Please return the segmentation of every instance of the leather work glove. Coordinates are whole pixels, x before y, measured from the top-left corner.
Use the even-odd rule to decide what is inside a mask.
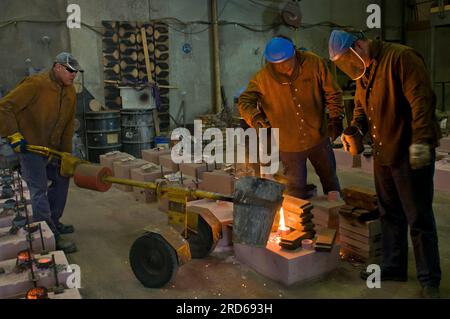
[[[26,147],[27,145],[27,141],[26,141],[21,133],[18,132],[14,134],[7,137],[10,145],[15,152],[20,153],[20,152],[23,153],[27,151]]]
[[[334,142],[342,133],[344,129],[343,130],[343,126],[342,117],[332,117],[334,118],[330,118],[328,122],[328,134],[331,139],[331,142]]]
[[[363,136],[369,131],[369,127],[368,122],[366,116],[359,116],[352,121],[352,126],[356,126],[361,132],[361,133]]]
[[[270,124],[267,118],[266,118],[260,113],[258,113],[258,114],[254,116],[251,122],[252,127],[256,129],[263,128],[269,128],[270,126]]]
[[[409,149],[409,159],[411,167],[413,170],[420,169],[431,164],[431,153],[430,146],[427,144],[412,144]]]

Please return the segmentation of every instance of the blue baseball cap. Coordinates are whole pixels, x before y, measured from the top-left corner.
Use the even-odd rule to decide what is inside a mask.
[[[333,30],[330,36],[329,43],[329,54],[332,61],[336,60],[352,46],[358,38],[357,36],[347,32],[339,30]]]
[[[285,61],[293,57],[295,53],[295,49],[294,44],[290,41],[284,38],[278,37],[273,37],[266,46],[264,53],[266,60],[271,63],[280,63]]]

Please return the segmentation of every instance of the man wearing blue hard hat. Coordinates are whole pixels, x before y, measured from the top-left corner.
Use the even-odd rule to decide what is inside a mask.
[[[438,298],[441,275],[437,233],[432,205],[433,199],[433,183],[435,152],[441,133],[435,117],[436,100],[423,58],[420,54],[411,48],[399,44],[367,39],[363,33],[352,33],[336,30],[331,35],[329,42],[330,59],[344,72],[356,82],[355,105],[352,125],[358,127],[361,135],[369,133],[372,140],[375,185],[378,198],[382,231],[382,280],[407,281],[408,245],[407,236],[408,224],[414,249],[418,279],[423,287],[422,293],[425,298]],[[363,279],[368,277],[369,273],[361,272]],[[343,143],[347,151],[349,146]]]
[[[267,63],[250,81],[245,91],[240,95],[238,107],[242,116],[251,127],[270,127],[279,128],[280,137],[279,141],[280,157],[285,170],[284,174],[288,181],[287,190],[291,195],[302,198],[307,198],[312,195],[307,186],[307,172],[306,163],[309,159],[320,179],[324,194],[340,190],[340,185],[336,173],[336,163],[329,136],[334,140],[342,133],[343,108],[342,103],[342,91],[333,79],[325,61],[313,53],[296,50],[294,44],[289,38],[278,36],[271,39],[266,46],[264,53]],[[326,112],[327,108],[331,118],[329,131]],[[257,108],[258,102],[261,107]]]

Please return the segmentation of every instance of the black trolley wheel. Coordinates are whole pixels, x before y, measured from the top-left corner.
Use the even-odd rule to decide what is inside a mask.
[[[147,233],[136,240],[131,247],[129,257],[132,270],[139,281],[147,288],[158,288],[162,287],[171,281],[174,277],[178,268],[178,262],[177,255],[174,249],[160,234],[154,233]]]
[[[207,257],[210,253],[213,247],[213,241],[212,230],[208,223],[200,216],[198,216],[198,224],[197,233],[196,233],[188,229],[188,234],[186,240],[188,241],[192,258],[198,259]]]

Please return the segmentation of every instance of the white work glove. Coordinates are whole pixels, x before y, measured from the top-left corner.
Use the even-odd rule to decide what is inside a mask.
[[[427,144],[412,144],[409,149],[409,158],[410,164],[412,169],[420,169],[431,164],[431,153],[430,146]]]

